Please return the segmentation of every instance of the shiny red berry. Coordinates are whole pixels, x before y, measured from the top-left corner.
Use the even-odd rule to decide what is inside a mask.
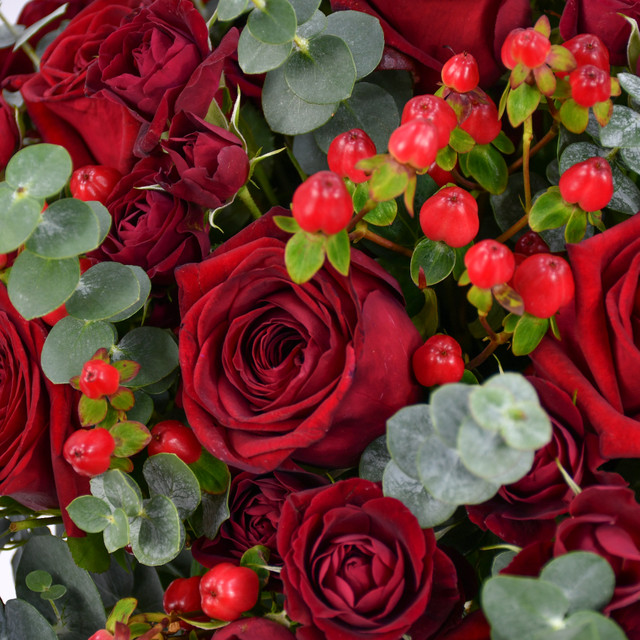
[[[476,88],[479,83],[479,70],[477,62],[472,54],[466,52],[455,55],[445,62],[442,69],[441,74],[442,81],[444,85],[451,88],[460,93],[466,93]]]
[[[112,453],[115,449],[115,440],[105,428],[94,428],[89,430],[82,429],[74,432],[66,441],[63,447],[63,454],[65,459],[79,475],[94,477],[108,470]]]
[[[551,50],[551,43],[549,39],[541,33],[532,28],[528,28],[517,32],[510,41],[510,48],[509,53],[512,59],[531,69],[541,66],[545,61]]]
[[[419,219],[422,230],[426,237],[435,241],[443,241],[450,246],[456,248],[464,246],[471,242],[478,232],[479,228],[478,206],[476,200],[465,190],[457,186],[443,188],[425,201],[420,210]]]
[[[552,316],[562,307],[573,299],[575,286],[573,276],[569,264],[561,257],[551,254],[539,253],[526,258],[516,269],[513,281],[513,286],[523,299],[525,311],[540,318],[548,318]]]
[[[464,374],[464,361],[462,357],[462,349],[455,339],[446,335],[438,334],[431,337],[420,347],[414,353],[412,359],[412,365],[415,377],[422,386],[429,387],[449,383],[458,382]]]
[[[181,460],[187,464],[195,463],[200,457],[202,453],[202,446],[191,429],[177,420],[166,420],[156,424],[151,430],[151,434],[152,438],[148,445],[148,451],[149,455],[155,455],[161,453],[173,453],[178,456]]]
[[[327,157],[329,169],[343,178],[348,177],[353,183],[362,183],[369,179],[367,174],[355,166],[359,161],[376,155],[376,146],[366,132],[361,129],[356,128],[336,136],[329,146]]]
[[[200,586],[201,576],[194,576],[189,578],[178,578],[172,581],[168,586],[163,597],[163,609],[168,614],[173,613],[182,614],[201,611],[201,607]]]
[[[100,165],[86,165],[74,171],[71,177],[69,186],[72,197],[85,201],[99,201],[104,205],[116,184],[122,176],[119,171],[113,168]]]
[[[201,606],[203,612],[211,618],[218,620],[231,621],[238,619],[244,612],[254,607],[257,602],[259,594],[259,580],[257,574],[249,568],[234,565],[226,561],[215,566],[203,575],[200,584]]]
[[[609,73],[593,65],[585,65],[577,68],[569,74],[569,81],[571,88],[571,95],[575,102],[584,107],[590,107],[597,103],[608,100],[611,94],[611,82]]]
[[[452,107],[442,98],[434,95],[427,94],[415,96],[405,104],[402,114],[401,125],[417,118],[422,118],[432,123],[435,127],[438,133],[438,148],[445,148],[448,144],[451,132],[455,129],[458,123],[456,114]]]
[[[572,53],[576,61],[578,67],[586,65],[592,65],[604,70],[608,75],[610,68],[610,61],[608,49],[599,37],[593,34],[579,34],[563,43],[563,46]]]
[[[460,123],[460,128],[467,132],[474,140],[477,144],[481,145],[488,144],[493,141],[500,132],[502,128],[502,124],[495,104],[486,94],[478,98],[474,97],[471,101],[471,108],[468,114]]]
[[[488,289],[498,284],[508,282],[514,273],[515,265],[515,259],[513,254],[507,246],[492,239],[485,239],[472,246],[465,254],[464,263],[467,269],[468,275],[472,284],[483,289]]]
[[[310,177],[297,187],[293,195],[291,209],[293,217],[304,231],[315,233],[321,231],[327,234],[335,234],[346,228],[352,218],[353,206],[351,197],[341,177],[332,171],[320,171]]]
[[[533,255],[537,253],[549,253],[549,247],[539,234],[532,230],[529,230],[520,237],[516,243],[514,249],[514,253],[522,254],[526,256]]]
[[[399,163],[408,165],[419,170],[427,169],[435,161],[438,150],[438,132],[433,124],[425,119],[417,118],[407,122],[394,130],[390,137],[388,145],[389,152]]]
[[[559,188],[563,199],[570,204],[576,203],[585,211],[591,212],[600,210],[610,202],[614,192],[612,170],[606,159],[599,157],[595,157],[573,165],[562,174],[559,181]]]
[[[92,359],[84,364],[83,368],[78,381],[80,389],[84,395],[91,399],[97,399],[107,395],[113,394],[118,390],[120,383],[120,373],[114,366],[100,359]]]
[[[512,53],[513,42],[515,38],[523,29],[522,28],[518,28],[511,31],[507,36],[501,48],[501,60],[505,67],[512,70],[518,64],[518,60],[515,59]]]

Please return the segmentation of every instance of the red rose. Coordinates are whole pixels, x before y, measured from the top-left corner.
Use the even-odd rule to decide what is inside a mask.
[[[21,90],[30,117],[46,142],[60,144],[68,149],[76,167],[92,164],[100,164],[116,168],[125,174],[132,166],[132,147],[138,133],[139,124],[124,107],[106,99],[85,94],[85,81],[87,67],[97,54],[99,46],[108,33],[112,32],[137,4],[139,0],[96,0],[74,18],[64,30],[47,48],[42,58],[40,71],[34,74],[22,85]]]
[[[231,464],[250,471],[270,471],[288,458],[322,466],[347,466],[355,463],[367,444],[384,432],[386,418],[417,398],[418,389],[410,370],[410,357],[422,340],[405,312],[396,282],[374,261],[352,248],[350,274],[346,279],[327,266],[310,281],[298,286],[291,281],[284,264],[286,235],[266,215],[220,246],[207,261],[178,269],[182,328],[179,336],[184,408],[197,437],[211,453]]]
[[[590,33],[598,36],[609,49],[611,65],[626,65],[627,59],[626,51],[631,29],[630,24],[619,13],[636,20],[640,20],[640,1],[636,0],[567,0],[562,15],[559,26],[562,37],[567,40],[581,33]]]
[[[32,509],[37,510],[66,505],[79,494],[88,492],[88,480],[80,478],[62,458],[62,445],[73,429],[71,419],[73,401],[71,387],[51,384],[44,376],[40,368],[40,353],[47,335],[44,325],[39,321],[25,321],[11,305],[5,285],[0,284],[0,444],[0,495],[9,496]],[[68,531],[73,534],[78,530],[69,522],[65,522]]]
[[[172,283],[174,267],[190,262],[200,260],[209,253],[210,243],[203,209],[198,205],[182,200],[163,190],[138,188],[156,184],[155,175],[162,166],[170,163],[168,158],[148,157],[138,162],[131,171],[118,182],[106,204],[113,220],[111,229],[102,246],[91,255],[101,260],[109,260],[142,267],[154,282],[162,284]]]
[[[214,633],[212,640],[294,640],[295,636],[283,625],[267,619],[266,618],[244,618],[233,622]]]
[[[398,500],[384,496],[376,483],[356,478],[322,488],[291,494],[283,508],[277,537],[278,549],[285,562],[280,576],[283,580],[287,614],[304,626],[296,632],[298,640],[397,640],[405,633],[422,640],[433,636],[458,603],[457,578],[453,563],[436,545],[433,530],[422,530],[415,516]]]
[[[210,47],[208,29],[203,18],[190,0],[156,0],[112,33],[101,43],[97,57],[92,65],[87,78],[87,89],[126,107],[143,125],[136,146],[136,153],[142,156],[148,154],[158,142],[168,120],[182,109],[204,118],[212,100],[219,91],[220,80],[225,60],[235,52],[239,34],[236,29],[230,30],[212,53]]]
[[[640,457],[640,380],[637,373],[640,368],[640,358],[638,326],[640,259],[640,216],[636,215],[600,234],[574,245],[567,246],[576,289],[574,303],[562,308],[557,317],[562,341],[546,336],[532,355],[537,374],[549,380],[576,399],[576,404],[586,421],[600,435],[600,451],[605,458]]]
[[[249,173],[249,160],[240,140],[236,135],[220,127],[212,125],[192,113],[179,112],[172,120],[168,139],[161,143],[163,149],[167,152],[173,163],[166,176],[160,176],[158,182],[177,196],[211,209],[217,208],[233,197],[246,181]]]
[[[445,4],[440,0],[397,0],[393,2],[386,0],[331,0],[332,9],[349,9],[365,12],[378,17],[383,28],[386,46],[392,50],[383,58],[382,66],[386,68],[409,68],[401,60],[406,57],[417,77],[417,90],[425,92],[435,90],[442,65],[453,53],[470,52],[477,60],[480,72],[480,85],[487,87],[494,83],[505,69],[501,64],[500,51],[504,40],[512,29],[530,25],[530,3],[526,0],[448,0]]]
[[[0,172],[4,169],[17,147],[19,142],[19,134],[15,120],[13,107],[6,103],[0,93]]]

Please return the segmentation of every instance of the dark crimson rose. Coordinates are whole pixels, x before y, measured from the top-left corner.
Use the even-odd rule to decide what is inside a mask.
[[[217,208],[233,197],[246,181],[249,173],[249,160],[240,140],[236,135],[220,127],[212,125],[192,113],[179,112],[172,120],[168,139],[161,143],[163,149],[167,152],[173,163],[169,170],[168,175],[159,177],[158,182],[163,186],[170,189],[175,196],[191,201],[211,209]]]
[[[79,478],[62,457],[62,448],[67,436],[74,430],[71,423],[74,406],[71,388],[67,385],[54,385],[45,378],[40,368],[40,353],[47,335],[44,325],[39,320],[25,321],[14,308],[9,299],[5,285],[0,283],[0,495],[9,496],[32,509],[37,510],[66,505],[81,493],[88,493],[88,480]],[[62,509],[67,531],[74,535],[79,531],[66,517],[66,511]]]
[[[428,92],[435,90],[443,63],[455,53],[470,52],[477,60],[480,73],[480,85],[487,87],[494,83],[504,70],[499,53],[506,35],[514,28],[530,26],[530,3],[526,0],[448,0],[445,4],[440,0],[397,0],[393,2],[386,0],[330,0],[333,10],[349,9],[368,13],[375,16],[380,20],[385,35],[386,52],[382,62],[382,68],[410,68],[417,77],[417,87],[419,91]]]
[[[42,57],[40,71],[34,74],[22,84],[21,91],[30,117],[45,141],[65,146],[70,153],[76,167],[92,164],[99,164],[115,168],[122,173],[129,171],[133,162],[132,147],[138,133],[139,124],[124,107],[101,97],[86,95],[84,86],[88,66],[97,54],[99,45],[139,3],[139,0],[95,0],[72,20],[63,31],[47,48]]]
[[[327,266],[305,285],[293,284],[286,270],[283,256],[288,235],[278,229],[268,214],[223,244],[204,263],[183,266],[177,273],[182,323],[179,339],[183,388],[182,399],[187,418],[201,442],[212,454],[241,469],[260,472],[274,469],[288,458],[321,466],[349,466],[355,463],[367,444],[384,432],[386,419],[402,407],[418,399],[418,387],[410,371],[411,356],[422,340],[406,313],[397,284],[376,262],[352,248],[350,274],[345,278]]]
[[[469,517],[476,524],[491,531],[508,543],[525,546],[537,540],[552,539],[556,529],[555,517],[566,513],[574,494],[561,473],[556,461],[557,459],[570,477],[582,488],[595,482],[616,483],[620,481],[619,476],[602,472],[591,472],[603,461],[597,453],[597,435],[590,433],[585,434],[582,418],[569,396],[554,385],[538,378],[528,378],[538,393],[541,404],[550,416],[553,427],[553,435],[550,443],[536,452],[531,471],[516,483],[502,487],[494,498],[479,505],[467,506]]]
[[[491,631],[490,626],[481,610],[476,610],[464,617],[458,625],[446,633],[438,635],[437,640],[491,640]]]
[[[640,457],[640,379],[637,374],[640,368],[640,216],[635,215],[602,233],[576,244],[568,245],[568,254],[575,281],[575,300],[558,313],[557,318],[562,341],[546,336],[532,355],[536,374],[550,381],[576,399],[576,404],[588,426],[593,428],[600,435],[600,451],[605,458]]]
[[[155,175],[162,166],[166,166],[171,162],[167,157],[161,158],[148,157],[138,162],[129,173],[118,182],[106,204],[113,220],[111,229],[102,246],[91,255],[101,260],[109,260],[142,267],[156,284],[168,284],[173,282],[173,270],[178,266],[189,262],[201,260],[210,250],[208,226],[205,222],[203,209],[198,205],[183,200],[164,190],[138,188],[156,184]]]
[[[267,618],[245,618],[235,621],[215,632],[211,640],[294,640],[295,636],[283,625],[268,619]]]
[[[356,478],[338,482],[330,486],[292,494],[283,507],[277,538],[278,549],[285,562],[280,576],[283,582],[287,613],[293,620],[302,624],[296,636],[299,640],[398,640],[405,632],[417,640],[433,637],[458,603],[459,597],[455,568],[448,556],[437,547],[433,530],[422,530],[415,516],[398,500],[384,496],[376,483]]]
[[[4,168],[17,148],[19,141],[19,134],[14,115],[14,108],[7,104],[0,93],[0,171]]]
[[[630,24],[619,13],[636,20],[640,20],[640,1],[636,0],[567,0],[562,15],[559,26],[562,37],[567,40],[581,33],[590,33],[598,36],[609,49],[611,65],[626,65],[627,61],[626,51],[631,29]]]
[[[213,541],[201,537],[192,544],[191,550],[196,560],[209,568],[220,562],[232,560],[239,561],[245,551],[256,545],[262,545],[271,550],[270,564],[278,565],[282,563],[276,547],[276,535],[282,507],[287,497],[294,492],[325,485],[329,482],[320,476],[302,471],[278,470],[270,473],[255,475],[248,472],[243,472],[234,477],[231,484],[229,496],[229,507],[230,517],[221,525],[219,533]]]
[[[97,57],[90,69],[87,80],[88,89],[126,107],[143,124],[136,148],[137,155],[147,155],[158,142],[168,120],[182,110],[204,117],[213,98],[219,91],[220,79],[226,58],[235,53],[238,37],[237,29],[230,30],[212,53],[210,47],[208,29],[203,18],[190,0],[156,0],[137,13],[132,19],[125,22],[101,43]]]

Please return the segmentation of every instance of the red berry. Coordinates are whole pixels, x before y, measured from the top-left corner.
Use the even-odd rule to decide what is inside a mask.
[[[513,42],[515,38],[523,29],[522,28],[518,28],[511,31],[507,36],[501,48],[501,60],[505,67],[512,70],[519,63],[514,57],[512,52]]]
[[[442,189],[425,201],[421,208],[420,215],[420,224],[423,232],[427,238],[436,241],[443,241],[450,246],[456,248],[464,246],[471,242],[478,232],[479,228],[478,206],[473,196],[463,189],[457,186],[451,186]]]
[[[569,76],[572,98],[580,105],[586,107],[590,107],[597,103],[608,100],[611,94],[611,83],[609,73],[593,65],[584,65],[571,72]]]
[[[112,365],[100,359],[92,359],[84,364],[82,371],[79,377],[79,386],[82,393],[91,399],[97,399],[107,395],[113,394],[118,390],[120,382],[120,375],[118,370]]]
[[[115,440],[105,428],[95,428],[88,430],[79,430],[74,432],[66,441],[63,448],[63,454],[65,459],[79,475],[91,477],[101,474],[108,470],[111,456],[115,448]]]
[[[408,165],[419,170],[427,169],[435,161],[438,149],[438,133],[434,125],[425,119],[417,118],[402,125],[393,131],[390,137],[388,145],[389,152],[399,163]]]
[[[438,164],[434,162],[431,166],[427,172],[428,174],[434,181],[439,188],[449,183],[455,182],[454,178],[452,173],[441,168]]]
[[[464,374],[464,361],[462,357],[462,349],[456,340],[449,336],[438,334],[431,337],[420,347],[414,353],[412,359],[413,370],[416,378],[421,385],[428,387],[449,383],[458,382]]]
[[[509,53],[512,59],[531,69],[541,66],[545,62],[548,55],[551,50],[551,43],[548,38],[538,31],[532,28],[528,28],[517,32],[510,41],[510,48]]]
[[[531,230],[522,235],[515,244],[514,253],[522,254],[526,256],[533,255],[537,253],[549,253],[549,247],[539,234]]]
[[[419,118],[425,119],[434,125],[438,133],[438,148],[445,148],[448,144],[451,132],[455,129],[458,123],[456,114],[452,107],[443,99],[433,95],[427,94],[416,96],[409,100],[404,107],[401,120],[401,124],[405,124],[410,121]]]
[[[346,228],[352,218],[353,206],[351,197],[341,177],[331,171],[320,171],[310,177],[297,187],[293,195],[291,209],[293,217],[304,231],[315,233],[321,231],[329,235],[337,233]]]
[[[515,259],[512,252],[507,246],[492,239],[485,239],[472,246],[465,254],[464,263],[467,269],[470,281],[473,285],[485,289],[489,289],[495,285],[508,282],[512,276],[515,268]]]
[[[569,264],[557,255],[539,253],[528,257],[517,267],[513,280],[513,286],[523,299],[525,311],[540,318],[548,318],[554,315],[561,307],[570,302],[574,295],[574,280]]]
[[[108,631],[103,629],[97,631],[87,639],[90,640],[113,640],[114,636]]]
[[[479,145],[489,144],[500,133],[502,126],[495,103],[485,94],[471,100],[471,108],[469,113],[460,123],[460,128],[467,132],[474,140]]]
[[[327,159],[330,170],[342,177],[346,177],[355,183],[361,183],[368,180],[368,175],[363,171],[354,167],[359,161],[376,155],[376,148],[374,143],[365,131],[356,128],[336,136],[329,146]]]
[[[73,197],[85,201],[99,201],[104,205],[116,184],[122,177],[119,171],[113,168],[100,165],[87,165],[74,171],[70,180],[70,192]]]
[[[573,165],[562,174],[559,181],[559,188],[563,199],[570,204],[577,203],[581,209],[588,212],[597,211],[603,208],[610,202],[614,191],[611,167],[605,158],[595,157]]]
[[[441,74],[442,81],[444,85],[451,88],[460,93],[465,93],[474,89],[478,86],[479,80],[479,70],[478,65],[472,54],[466,52],[455,55],[445,62]]]
[[[200,457],[202,452],[202,446],[191,429],[177,420],[168,420],[157,423],[151,431],[152,438],[148,446],[149,455],[155,455],[161,453],[173,453],[178,456],[181,460],[187,464],[195,463]]]
[[[219,620],[230,621],[238,619],[242,613],[254,607],[257,602],[259,594],[259,580],[257,574],[249,568],[236,566],[226,561],[215,566],[203,575],[200,584],[201,606],[203,612],[211,618]]]
[[[201,611],[200,584],[201,576],[195,576],[188,578],[178,578],[172,581],[168,586],[163,597],[163,608],[165,612],[169,614],[174,612],[178,614],[182,614]]]
[[[591,34],[580,34],[563,43],[563,46],[572,53],[576,61],[578,67],[586,65],[592,65],[604,70],[608,75],[610,68],[610,62],[608,50],[606,46],[598,36]]]

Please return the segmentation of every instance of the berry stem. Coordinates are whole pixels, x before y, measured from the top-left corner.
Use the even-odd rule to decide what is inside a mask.
[[[513,334],[502,331],[499,335],[494,333],[495,338],[492,338],[491,340],[479,355],[466,363],[465,368],[469,370],[473,370],[482,364],[499,346],[508,342],[512,335]]]
[[[363,207],[352,219],[347,227],[347,231],[349,232],[355,228],[358,223],[362,220],[367,213],[376,207],[378,203],[374,200],[368,200]]]
[[[523,162],[522,162],[524,186],[525,204],[525,210],[527,214],[530,212],[531,206],[531,192],[530,173],[529,166],[531,142],[533,138],[533,132],[532,117],[531,115],[524,120],[523,141],[523,150],[522,154]]]
[[[374,233],[367,229],[357,229],[349,234],[350,240],[355,241],[362,239],[368,240],[378,245],[408,257],[412,257],[413,251],[396,243]]]
[[[496,238],[496,241],[503,243],[505,242],[517,233],[522,229],[528,224],[528,213],[521,217],[521,218],[502,234]]]
[[[479,314],[479,321],[485,330],[492,342],[498,340],[496,333],[488,323],[486,315]]]
[[[543,148],[558,135],[558,126],[554,123],[547,133],[530,149],[529,156],[530,158],[536,154],[539,150]],[[508,169],[509,173],[512,174],[523,165],[524,158],[520,157],[511,164]]]
[[[471,190],[480,190],[484,191],[484,188],[480,185],[474,182],[470,181],[465,178],[454,168],[451,173],[455,180],[456,184],[457,184]]]
[[[30,519],[10,522],[9,529],[12,532],[48,526],[51,525],[60,524],[63,522],[62,517],[58,516],[51,516],[53,517]]]

